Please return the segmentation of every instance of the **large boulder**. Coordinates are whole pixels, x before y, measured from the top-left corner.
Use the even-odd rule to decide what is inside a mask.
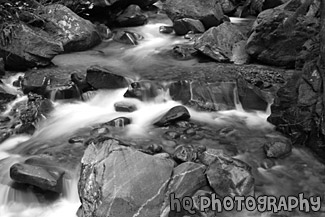
[[[304,16],[305,12],[300,14],[298,9],[302,3],[298,0],[292,0],[286,4],[272,9],[266,10],[259,14],[256,20],[246,46],[247,52],[255,59],[263,63],[278,66],[283,66],[289,68],[293,68],[297,57],[302,50],[304,43],[309,39],[316,35],[319,31],[319,20],[313,16]]]
[[[86,50],[102,42],[100,36],[95,27],[91,22],[80,17],[73,12],[68,8],[62,5],[58,4],[53,4],[40,9],[43,17],[46,21],[45,28],[47,32],[54,34],[55,38],[61,42],[62,42],[65,52],[69,52],[80,51]]]
[[[199,0],[166,0],[163,5],[163,9],[171,20],[174,21],[178,19],[186,18],[190,18],[200,20],[204,25],[206,29],[207,29],[213,26],[218,26],[223,21],[224,15],[221,7],[217,0],[207,0],[203,1]]]
[[[101,38],[94,25],[90,22],[78,16],[68,8],[62,5],[54,4],[53,5],[41,6],[34,8],[34,13],[25,12],[20,15],[21,22],[17,23],[7,23],[5,29],[5,36],[0,44],[0,55],[4,60],[6,68],[10,70],[23,70],[39,66],[45,66],[50,64],[53,57],[58,54],[65,52],[69,52],[86,50],[100,43],[101,42]]]
[[[236,43],[245,39],[245,36],[240,32],[236,26],[228,22],[225,22],[217,27],[213,27],[209,29],[201,36],[197,39],[194,46],[198,50],[204,54],[219,62],[227,62],[233,59],[233,55],[232,51],[234,46]]]
[[[21,23],[22,24],[12,24],[8,30],[8,36],[5,42],[0,43],[0,55],[4,60],[5,65],[6,69],[11,70],[23,70],[34,67],[39,66],[45,66],[50,64],[51,60],[54,56],[63,52],[64,51],[62,43],[56,40],[48,33],[44,31],[34,29],[25,24]]]
[[[160,216],[165,195],[173,170],[174,163],[168,159],[148,155],[128,147],[121,146],[117,140],[107,138],[103,138],[90,144],[86,150],[82,160],[81,175],[78,188],[82,205],[78,216],[91,217],[105,217],[112,216],[116,217],[137,216],[149,217],[156,216]]]

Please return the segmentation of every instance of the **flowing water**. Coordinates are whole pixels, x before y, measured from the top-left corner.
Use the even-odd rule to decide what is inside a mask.
[[[38,123],[37,130],[32,136],[24,135],[10,137],[0,145],[0,217],[75,217],[80,204],[77,191],[77,185],[79,169],[78,165],[71,168],[69,172],[71,176],[64,181],[64,193],[55,200],[40,200],[33,190],[29,188],[21,188],[11,181],[9,174],[9,168],[15,163],[24,161],[30,150],[38,149],[40,144],[57,144],[80,132],[84,129],[122,116],[132,119],[132,123],[119,132],[125,138],[155,137],[153,125],[154,121],[171,108],[182,103],[171,100],[167,91],[152,101],[144,102],[136,99],[124,98],[125,89],[107,91],[98,91],[90,100],[83,102],[56,102],[54,110],[48,118]],[[215,112],[202,112],[189,108],[192,120],[208,126],[212,129],[232,128],[232,133],[226,135],[226,140],[232,142],[238,151],[235,157],[244,161],[252,166],[256,184],[256,194],[275,195],[297,195],[302,192],[309,196],[323,194],[325,187],[325,168],[323,164],[319,163],[309,151],[303,148],[294,148],[291,155],[285,158],[276,160],[266,160],[263,150],[263,143],[279,139],[285,139],[266,120],[271,110],[245,112],[236,98],[238,94],[234,91],[234,101],[237,109]],[[159,55],[178,43],[191,43],[179,37],[160,34],[158,29],[163,23],[150,23],[142,27],[128,28],[144,35],[145,39],[137,46],[125,46],[112,41],[107,41],[89,51],[60,55],[52,61],[60,67],[78,67],[96,64],[116,67],[130,75],[135,79],[139,79],[139,75],[132,72],[158,64],[191,64],[197,60],[178,62],[172,58],[167,59]],[[128,113],[115,112],[114,103],[124,101],[135,104],[137,108],[136,112]],[[20,92],[10,84],[22,74],[18,74],[3,80],[3,89],[14,94],[20,94]],[[26,102],[27,97],[20,95],[15,101],[9,104],[7,110],[0,115],[9,115],[11,110],[18,104]],[[231,214],[230,216],[273,216],[269,213],[252,213]],[[321,216],[321,213],[292,213],[291,216]],[[209,142],[207,138],[203,141],[212,146],[215,141]]]

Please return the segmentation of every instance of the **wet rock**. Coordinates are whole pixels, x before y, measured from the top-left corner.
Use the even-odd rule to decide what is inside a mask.
[[[15,181],[21,183],[29,184],[35,186],[36,186],[44,190],[55,191],[53,192],[61,193],[62,191],[62,177],[63,173],[58,172],[58,173],[51,172],[40,166],[36,166],[20,163],[18,163],[13,165],[10,169],[10,177]]]
[[[187,60],[192,59],[196,56],[198,51],[191,45],[180,44],[173,47],[172,53],[175,58],[179,60]]]
[[[112,216],[116,217],[140,215],[141,216],[159,216],[162,205],[165,197],[164,192],[166,191],[173,169],[173,162],[170,160],[149,155],[143,153],[127,147],[119,146],[118,140],[108,139],[99,142],[94,145],[89,145],[85,152],[82,162],[81,176],[78,187],[82,206],[82,210],[83,216]]]
[[[266,64],[290,68],[294,68],[296,58],[302,50],[304,43],[309,39],[316,35],[319,31],[319,23],[316,17],[303,16],[299,16],[299,19],[295,19],[294,16],[295,11],[298,7],[291,8],[288,6],[295,1],[291,1],[286,4],[272,9],[266,10],[259,14],[257,19],[253,27],[252,32],[248,40],[246,48],[248,53],[254,58],[259,61]]]
[[[0,45],[0,55],[4,60],[5,66],[7,70],[24,70],[38,66],[44,66],[49,65],[51,60],[54,56],[63,52],[64,50],[61,42],[58,41],[51,37],[49,33],[39,30],[35,30],[27,25],[22,23],[21,24],[13,25],[10,31],[11,36],[9,36],[7,43]]]
[[[97,137],[97,136],[109,133],[109,129],[105,127],[98,127],[96,128],[92,130],[91,130],[90,134],[95,137]]]
[[[45,75],[42,75],[38,76],[25,76],[22,82],[22,89],[25,95],[31,92],[34,93],[41,95],[45,95],[45,94],[47,91],[47,87],[50,83],[50,78]]]
[[[174,30],[173,26],[160,26],[159,28],[159,32],[162,33],[167,34],[171,34]]]
[[[10,131],[0,131],[0,143],[1,143],[7,139],[12,135],[12,132]]]
[[[177,121],[186,120],[188,120],[190,117],[189,111],[183,106],[176,106],[171,109],[158,120],[159,121],[154,122],[154,125],[160,127],[166,126]]]
[[[156,97],[159,93],[161,88],[157,83],[150,81],[143,80],[141,81],[134,82],[130,84],[128,89],[124,95],[124,97],[131,98],[136,98],[143,101],[147,101]]]
[[[185,162],[174,168],[172,179],[168,187],[168,190],[166,195],[170,195],[171,193],[175,193],[175,198],[181,199],[185,197],[189,197],[193,195],[199,189],[203,187],[208,185],[207,180],[205,174],[206,166],[199,164],[191,162]],[[165,205],[170,207],[170,197],[165,198]],[[171,210],[168,216],[178,216],[175,211]]]
[[[7,116],[0,116],[0,123],[6,123],[10,121],[11,119]]]
[[[15,87],[21,87],[22,86],[22,82],[24,78],[22,77],[24,76],[19,76],[17,80],[16,80],[11,84]]]
[[[183,19],[178,19],[174,21],[174,25],[173,26],[174,30],[177,35],[185,35],[189,32],[197,33],[201,33],[205,32],[205,28],[201,21],[189,18],[181,18]]]
[[[172,131],[168,131],[164,133],[163,137],[168,140],[172,140],[181,138],[180,137],[180,134],[176,132]]]
[[[137,45],[139,40],[141,40],[144,38],[140,34],[128,31],[119,31],[115,32],[113,39],[114,40],[120,43],[133,45]]]
[[[125,127],[127,125],[131,124],[131,119],[124,117],[120,117],[115,119],[114,119],[106,123],[105,124],[105,125],[113,127]]]
[[[96,24],[95,27],[101,38],[101,40],[107,40],[113,37],[113,33],[105,24],[99,23],[101,24]]]
[[[162,150],[162,146],[161,145],[153,144],[151,145],[147,148],[152,154],[160,153]]]
[[[119,15],[116,19],[116,21],[119,26],[126,27],[138,26],[143,25],[146,23],[147,23],[147,16],[144,14],[142,12],[140,7],[136,5],[130,5],[124,10],[122,14]]]
[[[267,93],[253,85],[249,84],[248,82],[241,78],[240,77],[237,81],[238,93],[239,100],[241,103],[242,107],[246,110],[257,110],[266,111],[269,102],[270,104],[271,102],[271,96],[269,99]]]
[[[68,8],[62,5],[58,4],[52,4],[41,8],[48,23],[44,25],[48,32],[51,32],[58,36],[55,40],[59,40],[63,44],[64,52],[73,52],[86,50],[91,48],[101,42],[100,36],[95,27],[91,22],[80,17],[73,12]]]
[[[217,194],[222,197],[227,196],[235,196],[237,195],[241,196],[254,195],[254,179],[252,175],[250,166],[243,162],[239,160],[231,158],[224,156],[219,156],[210,164],[206,172],[208,180],[210,185]]]
[[[82,93],[92,90],[92,86],[86,81],[86,77],[81,75],[77,73],[72,73],[71,76],[71,80],[78,88]]]
[[[4,110],[6,108],[6,104],[14,100],[15,98],[16,100],[16,96],[11,94],[7,93],[4,91],[0,89],[0,110]]]
[[[79,143],[83,143],[85,139],[84,137],[76,136],[78,137],[73,137],[68,140],[68,142],[72,144]]]
[[[15,131],[16,134],[30,134],[30,135],[34,134],[35,130],[36,130],[35,126],[31,123],[26,123],[24,124],[19,127]]]
[[[5,66],[4,59],[2,58],[0,58],[0,76],[6,75],[5,74]]]
[[[200,155],[206,150],[206,147],[204,146],[200,146],[184,145],[180,145],[176,147],[174,152],[173,157],[177,162],[194,162],[198,160]]]
[[[52,100],[53,101],[59,100],[74,99],[79,99],[81,98],[81,94],[79,88],[74,84],[69,84],[65,85],[52,87],[47,88],[46,92],[44,94],[45,97]]]
[[[94,88],[97,89],[115,89],[127,87],[128,85],[126,78],[113,72],[108,68],[97,66],[91,66],[91,67],[87,69],[86,81]]]
[[[164,2],[163,9],[171,20],[174,21],[178,19],[186,18],[190,18],[198,20],[202,22],[206,29],[208,29],[213,26],[217,26],[222,23],[223,17],[223,12],[221,7],[217,0],[202,1],[198,0],[185,0],[187,1],[179,0],[166,0]]]
[[[208,149],[202,153],[197,157],[199,157],[199,161],[203,164],[208,166],[214,162],[217,158],[224,156],[226,156],[224,150],[218,149]]]
[[[288,141],[277,141],[273,142],[267,143],[264,145],[264,147],[267,157],[272,158],[280,158],[285,156],[291,153],[292,147],[291,143]]]
[[[236,26],[228,22],[226,22],[216,27],[210,28],[200,37],[196,41],[194,47],[201,52],[206,55],[219,62],[226,62],[230,61],[233,57],[232,50],[236,43],[242,40],[245,40],[245,36],[238,30]]]
[[[133,112],[137,110],[137,109],[136,105],[135,105],[131,103],[125,102],[118,102],[114,104],[115,111],[120,112]]]
[[[236,43],[235,43],[232,49],[232,54],[233,54],[231,59],[229,60],[235,64],[236,64],[240,65],[249,63],[250,59],[250,57],[246,51],[246,40],[242,40]]]

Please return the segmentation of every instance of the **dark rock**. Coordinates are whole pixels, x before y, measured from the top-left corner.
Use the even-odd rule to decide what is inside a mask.
[[[73,144],[76,143],[83,143],[85,139],[84,137],[76,136],[78,137],[73,137],[68,140],[68,142]]]
[[[246,48],[248,53],[254,58],[259,61],[266,64],[278,66],[283,66],[289,68],[294,68],[296,58],[302,50],[304,43],[309,39],[319,33],[319,20],[315,17],[303,16],[299,16],[299,18],[294,19],[294,15],[296,7],[292,9],[286,3],[286,5],[267,10],[260,13],[253,27],[252,32],[248,40]],[[294,2],[291,1],[287,3]]]
[[[187,103],[191,100],[192,96],[191,89],[191,82],[187,80],[180,80],[182,81],[177,81],[170,84],[169,88],[169,92],[171,97],[173,100],[182,102],[182,104],[186,104]]]
[[[99,23],[101,24],[96,24],[96,26],[95,27],[100,36],[102,40],[107,40],[113,37],[113,33],[105,24]]]
[[[158,96],[159,92],[161,88],[157,83],[150,81],[143,80],[141,81],[134,82],[130,84],[128,89],[124,95],[124,97],[132,98],[136,98],[143,101],[147,101],[152,99]]]
[[[86,92],[92,90],[92,88],[90,84],[86,81],[86,77],[84,76],[82,76],[77,73],[72,73],[71,76],[71,81],[75,84],[77,85],[78,89],[82,92]]]
[[[143,38],[143,36],[142,36],[137,33],[132,32],[128,31],[118,31],[116,32],[115,33],[113,39],[114,40],[120,43],[133,45],[137,45],[139,40],[142,40]]]
[[[174,168],[172,179],[168,187],[167,196],[174,192],[176,198],[181,199],[185,197],[189,197],[193,195],[199,189],[203,187],[208,185],[207,180],[205,174],[206,166],[199,164],[191,162],[185,162]],[[170,197],[167,197],[165,201],[165,206],[170,206]],[[168,216],[175,216],[175,211],[171,210]]]
[[[180,44],[173,47],[172,53],[175,58],[179,60],[187,60],[192,59],[196,56],[198,51],[193,47],[193,45]]]
[[[137,110],[137,109],[136,105],[132,104],[133,103],[123,102],[118,102],[114,104],[115,110],[115,111],[120,112],[133,112]]]
[[[25,76],[22,82],[22,89],[25,95],[31,92],[34,93],[41,95],[45,95],[46,91],[47,91],[47,87],[50,83],[50,79],[44,75],[37,76],[33,76]]]
[[[222,197],[227,196],[245,196],[254,194],[254,179],[252,175],[250,166],[243,162],[239,160],[227,157],[228,156],[219,156],[210,164],[206,172],[208,180],[210,185],[217,194]]]
[[[206,29],[208,29],[213,26],[218,26],[223,20],[223,12],[221,7],[217,0],[199,1],[201,0],[166,0],[164,2],[163,9],[171,20],[174,21],[178,19],[186,18],[190,18],[198,20],[202,22]]]
[[[136,5],[130,5],[124,10],[122,14],[121,14],[117,17],[116,21],[119,26],[126,27],[138,26],[143,25],[146,23],[147,23],[147,16],[144,14],[142,12],[140,7]]]
[[[24,76],[19,76],[17,80],[14,81],[12,85],[15,87],[21,87],[22,86],[22,82],[24,78],[22,77]]]
[[[11,119],[7,116],[0,116],[0,123],[5,123],[10,121]]]
[[[81,175],[78,186],[80,198],[82,205],[81,212],[83,216],[92,216],[96,217],[105,216],[112,216],[116,217],[140,215],[141,216],[158,216],[160,215],[165,195],[164,194],[168,186],[172,173],[174,163],[170,160],[149,155],[143,153],[127,147],[119,146],[119,141],[111,139],[103,139],[94,145],[89,145],[82,160]]]
[[[189,18],[181,18],[183,19],[178,19],[174,21],[174,25],[173,26],[174,30],[177,35],[185,35],[189,32],[197,33],[201,33],[205,32],[205,28],[201,21]]]
[[[159,28],[159,32],[162,33],[167,34],[171,34],[174,30],[173,26],[160,26]]]
[[[268,102],[269,100],[270,104],[272,99],[267,99],[267,94],[265,93],[259,88],[255,86],[248,83],[248,82],[241,78],[240,77],[237,81],[238,92],[239,100],[242,106],[245,110],[257,110],[266,111],[266,110],[268,106]]]
[[[15,131],[16,134],[30,134],[30,135],[34,134],[35,130],[36,130],[35,126],[31,123],[26,123],[24,124],[19,127]]]
[[[106,123],[105,124],[105,125],[113,127],[125,127],[127,125],[131,124],[131,119],[124,117],[120,117],[115,119],[114,119]]]
[[[35,166],[26,164],[18,163],[13,165],[10,169],[10,177],[15,181],[21,183],[29,184],[35,186],[36,186],[44,190],[48,190],[60,193],[62,192],[62,177],[63,173],[51,173],[44,168],[40,166]]]
[[[12,135],[12,132],[10,131],[0,131],[0,143],[1,143],[7,139]]]
[[[126,78],[113,72],[108,68],[106,68],[98,66],[91,66],[91,67],[87,69],[86,81],[94,88],[97,89],[115,89],[127,87],[128,85]]]
[[[26,25],[22,23],[22,24],[13,25],[10,31],[11,37],[9,37],[7,43],[0,45],[0,55],[3,59],[5,64],[6,69],[11,70],[24,70],[38,66],[44,66],[49,65],[51,60],[54,56],[63,52],[64,50],[61,42],[56,40],[48,33],[44,31],[35,30]],[[15,37],[11,36],[15,35]]]
[[[6,75],[5,74],[5,66],[4,59],[2,58],[0,58],[0,76]]]
[[[6,109],[5,108],[6,104],[14,100],[15,98],[16,100],[16,96],[11,94],[7,93],[4,91],[0,89],[0,107],[4,107],[2,108],[0,108],[0,110]]]
[[[292,147],[291,143],[287,141],[277,141],[273,142],[267,143],[264,145],[264,147],[267,157],[272,158],[280,158],[285,156],[291,153]]]
[[[206,55],[219,62],[226,62],[230,61],[233,57],[232,50],[236,43],[242,40],[245,40],[245,36],[236,28],[236,26],[228,22],[226,22],[216,27],[210,28],[200,37],[196,41],[194,47],[201,52]]]
[[[154,122],[154,125],[160,127],[166,126],[177,121],[186,120],[188,120],[190,117],[189,111],[183,106],[175,106],[162,116],[158,121]]]
[[[75,99],[79,99],[81,98],[81,94],[79,88],[74,84],[67,84],[69,85],[65,85],[47,88],[46,93],[43,95],[47,98],[52,100],[53,101],[58,100]]]
[[[133,0],[131,1],[133,5],[134,4],[135,4],[141,7],[141,8],[145,8],[152,5],[158,1],[159,0]]]

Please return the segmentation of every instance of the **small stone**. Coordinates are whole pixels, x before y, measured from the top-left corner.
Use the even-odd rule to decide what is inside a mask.
[[[114,104],[115,110],[115,111],[120,112],[133,112],[137,110],[136,106],[134,104],[126,102],[118,102]]]
[[[278,158],[283,157],[291,153],[292,147],[291,143],[288,141],[284,142],[280,141],[275,141],[277,142],[266,143],[264,147],[266,152],[267,157],[272,158]]]
[[[72,144],[79,143],[83,143],[85,139],[83,137],[77,136],[75,137],[73,137],[68,140],[68,142]]]
[[[172,131],[168,131],[164,133],[163,137],[168,140],[172,140],[181,138],[180,137],[180,134],[176,132]]]
[[[131,123],[131,119],[124,117],[121,117],[114,119],[104,124],[106,125],[114,127],[125,127],[125,126],[130,124]]]
[[[171,109],[157,121],[153,124],[156,126],[161,127],[166,126],[177,121],[184,120],[188,120],[190,117],[189,111],[183,106],[176,106]]]
[[[105,127],[101,127],[93,129],[90,133],[92,136],[98,136],[100,135],[109,133],[109,129]]]
[[[159,28],[159,32],[162,33],[167,34],[171,34],[174,30],[173,26],[160,26]]]
[[[0,116],[0,123],[5,123],[10,121],[11,119],[7,116]]]
[[[192,136],[196,135],[196,131],[192,128],[188,128],[190,129],[187,129],[183,132],[187,135]]]

